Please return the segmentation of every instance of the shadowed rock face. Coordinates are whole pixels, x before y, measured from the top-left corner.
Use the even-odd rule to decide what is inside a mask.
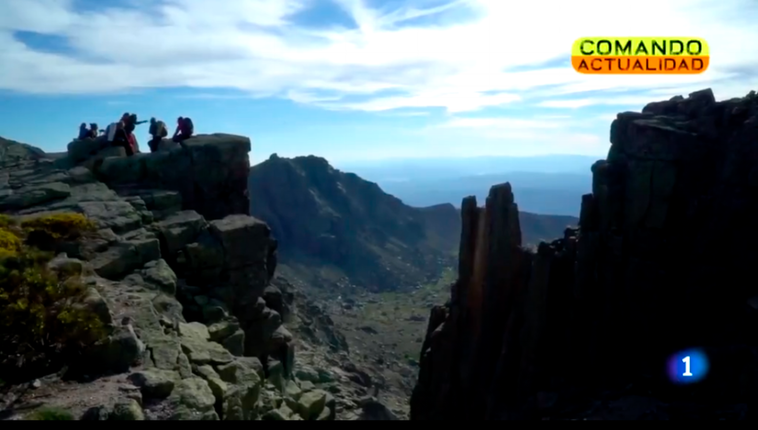
[[[744,418],[751,415],[758,395],[758,317],[747,301],[758,293],[752,277],[758,253],[752,245],[758,237],[758,99],[754,92],[744,98],[717,102],[710,89],[649,105],[641,113],[621,112],[611,126],[609,157],[593,165],[593,191],[583,197],[579,230],[567,229],[562,239],[540,245],[536,254],[523,249],[516,206],[509,184],[493,186],[483,209],[472,196],[463,200],[459,274],[448,304],[433,308],[421,354],[419,379],[411,401],[411,419],[504,419],[587,418],[609,419]],[[690,347],[702,348],[710,360],[710,374],[701,384],[674,388],[666,374],[667,360],[673,353]],[[611,411],[613,403],[626,411],[623,416]],[[638,404],[648,405],[633,413]]]

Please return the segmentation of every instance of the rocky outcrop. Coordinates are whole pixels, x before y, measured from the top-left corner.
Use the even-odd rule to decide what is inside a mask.
[[[523,249],[516,205],[509,184],[493,186],[483,209],[474,198],[463,199],[459,278],[453,286],[448,304],[433,308],[421,354],[419,379],[411,401],[412,420],[544,419],[557,418],[615,419],[738,418],[752,417],[758,396],[758,312],[748,301],[758,293],[750,278],[758,255],[751,244],[758,236],[754,219],[758,209],[758,99],[754,91],[745,98],[716,102],[710,89],[646,106],[641,113],[619,113],[611,128],[609,156],[593,165],[593,193],[583,196],[579,230],[567,229],[563,238],[540,245],[536,253]],[[673,386],[667,367],[671,355],[688,348],[700,348],[710,361],[710,373],[700,384]]]
[[[154,419],[205,420],[295,419],[300,420],[335,419],[334,397],[313,384],[302,384],[295,376],[293,338],[283,324],[287,309],[281,291],[269,283],[276,269],[276,245],[266,224],[247,215],[249,208],[245,190],[248,173],[249,139],[237,136],[215,135],[192,138],[184,146],[131,157],[112,156],[115,148],[81,150],[80,145],[94,145],[93,141],[73,141],[65,157],[49,157],[36,148],[0,141],[0,211],[21,218],[54,213],[81,213],[96,224],[97,232],[89,239],[61,245],[55,265],[82,267],[82,281],[90,287],[89,305],[113,326],[106,340],[81,352],[79,359],[60,372],[67,378],[76,378],[80,383],[72,384],[53,375],[18,387],[35,390],[31,395],[90,420],[131,420]],[[2,405],[24,404],[20,394]],[[2,414],[14,413],[9,407]]]
[[[225,134],[197,135],[186,141],[183,146],[173,145],[166,139],[163,146],[168,149],[152,154],[141,153],[131,157],[124,157],[123,148],[104,147],[103,139],[75,140],[68,145],[68,159],[75,163],[81,163],[94,171],[98,179],[114,188],[121,190],[152,188],[177,191],[181,195],[183,208],[194,210],[208,219],[217,219],[229,214],[249,214],[249,201],[247,195],[247,180],[249,172],[250,139],[246,137]]]

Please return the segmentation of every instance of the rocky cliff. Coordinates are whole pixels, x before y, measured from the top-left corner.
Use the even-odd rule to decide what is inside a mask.
[[[420,360],[421,369],[411,402],[411,419],[656,419],[730,419],[755,418],[758,381],[758,312],[750,300],[758,291],[751,280],[758,255],[752,244],[758,236],[755,215],[758,209],[758,99],[754,91],[744,98],[717,102],[709,89],[645,106],[641,113],[621,112],[611,126],[609,156],[593,165],[593,190],[583,197],[579,229],[569,229],[561,239],[541,244],[536,253],[523,249],[516,202],[508,184],[493,186],[483,208],[471,197],[463,200],[458,280],[453,284],[449,302],[432,310]],[[710,360],[710,371],[700,384],[674,386],[668,365],[673,353],[696,347]]]
[[[0,416],[17,420],[44,404],[75,418],[94,420],[177,419],[181,420],[334,419],[338,409],[363,407],[324,390],[353,376],[348,364],[332,368],[295,367],[295,340],[284,324],[296,303],[285,279],[275,279],[276,244],[266,223],[248,215],[247,189],[249,138],[219,134],[194,136],[183,146],[125,158],[121,149],[103,146],[96,141],[73,141],[64,155],[50,156],[36,148],[4,140],[0,141],[0,206],[6,227],[10,221],[48,223],[58,214],[80,214],[96,227],[88,236],[51,245],[56,256],[48,265],[50,271],[66,267],[66,273],[87,291],[73,309],[88,309],[107,329],[107,337],[64,358],[30,370],[4,356],[0,385]],[[7,364],[21,366],[18,372],[9,371]],[[378,407],[368,399],[362,406]]]

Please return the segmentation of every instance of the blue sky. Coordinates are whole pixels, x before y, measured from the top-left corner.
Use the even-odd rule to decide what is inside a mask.
[[[758,87],[758,42],[758,7],[756,0],[637,0],[633,3],[597,0],[153,0],[1,0],[0,11],[0,136],[33,144],[49,151],[63,151],[81,122],[109,123],[127,110],[146,119],[155,115],[170,124],[180,115],[192,116],[198,133],[226,132],[250,136],[253,142],[251,157],[255,163],[275,152],[283,156],[316,154],[337,162],[405,157],[565,154],[605,155],[608,147],[608,127],[616,112],[641,109],[646,103],[712,86],[719,99],[741,96]],[[575,73],[569,63],[570,47],[575,38],[601,35],[632,36],[701,36],[709,42],[712,57],[710,69],[700,76],[588,76]],[[137,129],[140,142],[146,141],[147,129]]]

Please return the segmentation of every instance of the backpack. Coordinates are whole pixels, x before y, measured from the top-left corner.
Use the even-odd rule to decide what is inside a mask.
[[[167,137],[168,133],[167,127],[163,121],[158,121],[156,124],[156,130],[155,135],[161,138]]]
[[[191,135],[192,134],[194,133],[194,127],[193,123],[191,119],[187,117],[185,117],[183,121],[184,121],[184,126],[187,133]]]
[[[113,142],[114,140],[117,128],[117,123],[111,123],[106,129],[106,133],[108,142]]]

